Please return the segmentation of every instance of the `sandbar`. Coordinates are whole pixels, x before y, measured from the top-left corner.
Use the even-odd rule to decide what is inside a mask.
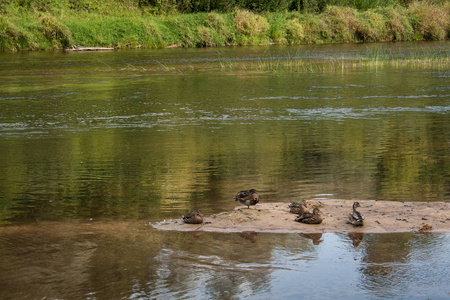
[[[160,230],[191,231],[226,232],[257,232],[280,233],[324,233],[329,232],[333,233],[348,232],[375,233],[411,232],[426,233],[450,233],[450,203],[442,202],[402,202],[392,201],[358,200],[362,207],[358,209],[365,217],[364,225],[356,227],[347,223],[348,214],[352,211],[353,200],[307,200],[309,208],[319,207],[324,218],[322,224],[305,224],[294,221],[296,215],[289,211],[288,203],[260,203],[249,208],[242,206],[237,207],[233,210],[205,216],[203,224],[185,224],[181,218],[173,220],[151,223],[150,225]]]

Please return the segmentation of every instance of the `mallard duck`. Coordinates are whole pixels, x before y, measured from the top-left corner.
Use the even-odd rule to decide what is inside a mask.
[[[348,219],[347,223],[351,224],[355,226],[361,226],[363,225],[364,217],[361,213],[356,210],[357,207],[361,207],[360,203],[358,202],[354,202],[353,205],[352,212],[348,215]]]
[[[305,200],[303,200],[299,203],[291,203],[289,204],[290,212],[293,213],[300,214],[305,213],[309,213],[309,209],[307,208],[307,204]]]
[[[238,192],[236,196],[235,196],[232,198],[236,200],[234,201],[238,201],[249,208],[250,205],[256,205],[259,201],[260,198],[256,190],[255,189],[251,189],[248,191],[242,191]]]
[[[192,224],[199,224],[203,223],[203,215],[200,211],[196,209],[196,210],[183,216],[183,220],[185,223]]]
[[[318,224],[322,223],[323,219],[321,212],[318,208],[314,208],[313,212],[311,213],[303,213],[296,217],[295,221],[308,224]]]

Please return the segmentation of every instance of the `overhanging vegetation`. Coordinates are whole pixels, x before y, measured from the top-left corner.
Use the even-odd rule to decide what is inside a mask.
[[[442,40],[448,40],[450,36],[450,3],[446,1],[433,1],[383,0],[373,1],[357,0],[309,0],[225,1],[221,0],[197,1],[153,0],[120,0],[67,1],[7,0],[0,3],[0,50],[5,51],[64,49],[73,45],[130,48],[140,47],[149,48],[158,48],[170,46],[185,47],[204,47],[273,44],[344,43],[388,41]]]

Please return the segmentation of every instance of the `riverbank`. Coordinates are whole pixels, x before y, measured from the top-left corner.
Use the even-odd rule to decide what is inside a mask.
[[[151,223],[153,227],[162,230],[192,231],[233,232],[261,232],[284,233],[319,233],[330,232],[334,233],[345,232],[378,233],[405,232],[416,232],[420,233],[435,232],[450,232],[450,203],[420,202],[368,201],[359,200],[362,207],[358,210],[365,216],[364,227],[355,227],[347,223],[347,218],[354,201],[336,200],[317,201],[309,200],[307,204],[311,207],[318,206],[322,212],[325,221],[318,225],[304,224],[294,221],[296,214],[290,213],[287,203],[262,203],[248,208],[240,206],[233,210],[205,217],[204,224],[185,224],[182,219]]]
[[[155,16],[149,11],[132,4],[119,4],[109,11],[78,6],[36,7],[24,7],[11,4],[0,4],[0,51],[43,50],[71,49],[73,45],[85,47],[146,48],[183,47],[206,47],[285,44],[352,43],[386,41],[449,40],[450,34],[450,3],[436,4],[422,1],[412,3],[406,8],[399,5],[361,10],[349,7],[327,6],[321,13],[309,13],[293,11],[256,13],[251,11],[237,9],[228,13],[218,13],[214,12],[186,14],[174,13]]]

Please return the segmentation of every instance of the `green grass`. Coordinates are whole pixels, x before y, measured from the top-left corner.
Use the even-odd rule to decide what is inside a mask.
[[[386,41],[445,40],[450,39],[450,2],[438,4],[424,1],[410,3],[407,8],[398,5],[369,8],[360,10],[350,7],[329,5],[320,13],[308,13],[293,11],[256,13],[251,11],[238,9],[228,13],[211,12],[187,14],[173,13],[153,16],[149,7],[140,8],[130,0],[124,0],[117,2],[104,0],[88,1],[69,1],[69,6],[55,3],[67,3],[54,0],[43,1],[23,0],[23,6],[13,5],[16,0],[10,0],[0,6],[0,51],[41,50],[50,50],[67,48],[74,44],[80,46],[99,46],[159,48],[174,45],[181,47],[213,47],[243,45],[278,44],[351,43]]]

